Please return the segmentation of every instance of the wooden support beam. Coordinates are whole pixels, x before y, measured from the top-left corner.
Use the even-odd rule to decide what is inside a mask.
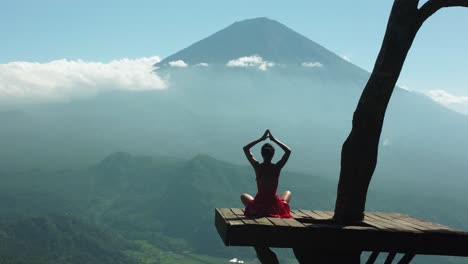
[[[396,253],[394,252],[389,252],[385,261],[384,264],[391,264],[393,261],[396,255]]]
[[[415,254],[413,253],[406,253],[400,260],[398,263],[399,264],[406,264],[410,263],[413,258],[414,258]]]
[[[380,252],[376,251],[373,251],[371,255],[369,257],[366,263],[367,264],[374,264],[375,262],[375,261],[379,255]]]

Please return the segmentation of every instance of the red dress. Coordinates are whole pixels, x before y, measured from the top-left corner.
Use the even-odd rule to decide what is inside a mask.
[[[293,218],[290,214],[290,208],[289,204],[278,196],[277,192],[280,170],[275,164],[263,165],[265,164],[259,164],[255,167],[257,187],[258,191],[254,199],[249,202],[245,209],[245,215],[249,217],[266,217],[289,218]]]

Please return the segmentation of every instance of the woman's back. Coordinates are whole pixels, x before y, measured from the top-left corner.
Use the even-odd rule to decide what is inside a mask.
[[[255,171],[257,184],[258,193],[261,197],[265,198],[269,197],[273,198],[276,194],[279,181],[280,169],[276,164],[270,163],[261,163]]]

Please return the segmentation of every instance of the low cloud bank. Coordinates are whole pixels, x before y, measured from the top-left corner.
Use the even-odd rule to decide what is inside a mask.
[[[458,112],[466,114],[468,114],[468,96],[458,96],[450,93],[444,90],[432,90],[428,92],[427,91],[426,95],[436,102]]]
[[[70,60],[64,59],[51,61],[45,63],[18,61],[0,64],[0,102],[35,102],[64,101],[72,99],[76,97],[91,96],[104,91],[116,90],[139,91],[163,89],[167,87],[167,82],[154,72],[153,65],[161,60],[158,56],[133,59],[129,59],[125,58],[108,62],[94,62],[79,60]]]
[[[442,104],[446,105],[457,104],[467,104],[468,106],[468,96],[457,96],[449,93],[444,90],[432,90],[428,92],[429,97],[430,97],[435,101]]]

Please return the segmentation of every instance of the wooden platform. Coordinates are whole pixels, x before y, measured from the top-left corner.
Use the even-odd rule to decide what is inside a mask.
[[[429,222],[402,214],[392,213],[365,212],[365,220],[357,225],[341,226],[333,223],[332,216],[334,212],[326,211],[292,210],[293,219],[259,218],[254,219],[244,217],[243,209],[233,208],[216,208],[215,213],[215,224],[219,234],[226,246],[252,246],[265,245],[271,247],[280,247],[289,248],[307,246],[317,250],[335,251],[341,249],[365,251],[416,254],[462,256],[468,256],[468,233],[442,225]]]

